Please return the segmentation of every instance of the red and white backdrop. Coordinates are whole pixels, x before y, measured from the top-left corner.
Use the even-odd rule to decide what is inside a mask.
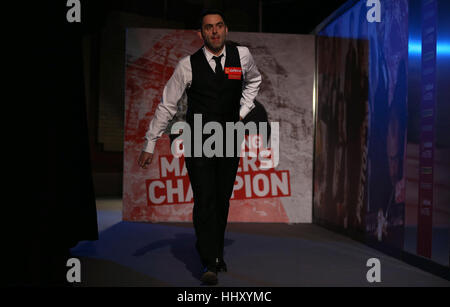
[[[249,48],[262,75],[263,81],[257,100],[265,107],[270,122],[279,122],[279,163],[275,168],[260,170],[260,159],[248,156],[241,158],[229,211],[229,221],[245,222],[311,223],[312,217],[313,114],[314,46],[314,37],[308,35],[272,34],[229,32],[229,39]],[[193,196],[183,158],[172,157],[169,138],[166,134],[158,141],[152,164],[145,170],[138,166],[137,161],[145,140],[144,136],[162,95],[163,90],[177,63],[181,58],[198,50],[203,45],[195,31],[185,30],[130,28],[127,32],[126,55],[126,77],[124,149],[123,209],[123,220],[159,222],[166,221],[192,221]],[[184,96],[179,105],[174,121],[182,120],[186,109],[186,100]]]

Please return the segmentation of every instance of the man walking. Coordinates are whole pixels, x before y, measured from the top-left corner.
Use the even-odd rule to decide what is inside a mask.
[[[156,110],[146,135],[147,141],[137,163],[145,169],[151,163],[156,142],[162,134],[177,111],[177,103],[185,91],[188,99],[188,107],[186,115],[186,121],[194,132],[194,114],[202,115],[202,125],[213,121],[219,123],[225,132],[225,122],[235,123],[244,118],[255,105],[254,100],[259,90],[261,77],[248,48],[225,43],[228,31],[223,14],[217,10],[205,10],[201,16],[201,27],[199,33],[204,42],[204,46],[194,54],[181,59],[164,89],[162,100]],[[194,203],[193,212],[193,222],[197,240],[196,247],[203,265],[202,281],[206,284],[214,284],[218,283],[217,272],[227,271],[227,267],[223,258],[224,238],[228,215],[229,203],[232,193],[240,158],[234,150],[234,157],[228,157],[224,148],[222,156],[213,157],[186,155],[185,162],[193,192]],[[205,136],[200,139],[203,145]],[[224,138],[223,147],[227,143]]]

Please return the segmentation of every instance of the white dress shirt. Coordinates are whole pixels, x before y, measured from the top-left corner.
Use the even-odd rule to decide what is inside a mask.
[[[179,61],[175,69],[173,74],[167,83],[164,89],[161,101],[156,108],[154,116],[150,123],[145,137],[146,141],[143,150],[146,152],[153,153],[157,141],[163,134],[169,122],[175,115],[177,111],[177,104],[185,92],[190,86],[192,82],[192,72],[190,56],[186,56]],[[240,115],[243,119],[254,106],[254,100],[258,93],[262,79],[252,56],[248,48],[241,46],[237,46],[241,64],[243,80],[243,85],[242,96],[240,102]],[[215,71],[216,63],[211,52],[206,47],[202,47],[203,51],[214,73]],[[222,52],[217,56],[224,55],[221,59],[222,68],[224,68],[226,57],[226,48],[223,48]]]

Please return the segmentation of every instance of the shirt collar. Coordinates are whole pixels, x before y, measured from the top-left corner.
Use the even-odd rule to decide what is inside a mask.
[[[203,47],[203,51],[205,55],[208,62],[210,62],[215,55],[208,50],[204,45]],[[219,55],[223,54],[225,59],[226,55],[226,47],[225,45],[222,51],[218,56],[221,56]]]

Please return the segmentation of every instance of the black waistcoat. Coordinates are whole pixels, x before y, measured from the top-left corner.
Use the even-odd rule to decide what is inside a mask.
[[[192,82],[190,87],[187,91],[188,103],[188,108],[186,116],[187,122],[193,122],[193,114],[202,114],[203,122],[212,121],[224,122],[225,121],[239,121],[240,100],[242,95],[243,77],[242,73],[240,79],[230,79],[227,73],[218,78],[207,61],[206,57],[202,49],[200,49],[190,57],[192,72]],[[225,68],[230,67],[241,68],[239,53],[237,47],[225,44],[226,51]]]

